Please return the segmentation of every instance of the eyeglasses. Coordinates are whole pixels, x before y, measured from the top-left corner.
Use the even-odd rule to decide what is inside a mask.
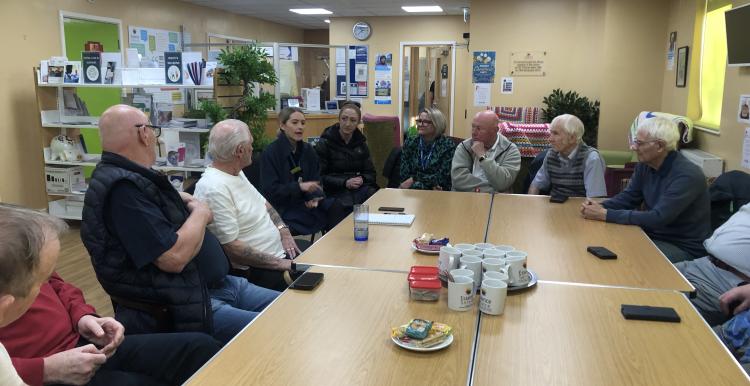
[[[638,148],[645,144],[657,142],[659,141],[658,139],[652,140],[643,141],[636,139],[632,141],[631,142],[631,146]]]
[[[433,121],[424,119],[417,119],[416,122],[419,125],[429,125],[433,124]]]
[[[161,133],[161,126],[146,124],[137,124],[133,127],[140,128],[144,127],[151,128],[154,132],[154,133],[157,138],[160,137]]]

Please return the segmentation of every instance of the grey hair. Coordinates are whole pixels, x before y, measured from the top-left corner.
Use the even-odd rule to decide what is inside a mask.
[[[551,127],[555,126],[560,128],[569,135],[574,135],[576,138],[578,143],[582,142],[584,131],[584,125],[582,121],[577,117],[573,115],[569,114],[563,114],[556,117],[551,121],[550,126]]]
[[[638,127],[637,131],[643,131],[652,139],[663,141],[667,150],[669,151],[676,150],[678,141],[680,136],[677,124],[671,120],[663,117],[655,117],[644,120]]]
[[[7,294],[22,298],[27,296],[31,290],[39,265],[41,252],[47,242],[59,238],[68,228],[67,224],[60,219],[45,213],[9,204],[0,203],[0,295]]]
[[[437,136],[443,135],[446,129],[447,125],[447,121],[443,113],[439,109],[431,107],[428,107],[421,111],[426,113],[432,122],[433,126],[435,128]]]
[[[212,159],[221,162],[228,162],[232,161],[237,147],[250,140],[250,134],[248,125],[241,121],[234,119],[227,119],[218,123],[212,128],[209,136],[208,149],[208,153]]]

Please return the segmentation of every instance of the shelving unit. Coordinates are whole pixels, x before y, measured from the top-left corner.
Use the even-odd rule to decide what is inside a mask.
[[[34,72],[38,108],[40,113],[40,121],[42,129],[42,143],[45,165],[52,166],[72,166],[95,167],[100,158],[101,154],[84,154],[84,161],[71,161],[51,160],[49,146],[53,138],[61,134],[76,139],[79,135],[81,129],[91,129],[98,130],[98,116],[75,116],[65,115],[64,96],[64,89],[93,88],[120,89],[124,93],[128,90],[143,88],[160,88],[166,90],[182,89],[197,90],[212,90],[213,86],[202,85],[146,84],[101,84],[41,83],[38,74],[39,69],[35,67]],[[65,192],[48,192],[48,212],[63,219],[76,220],[81,220],[82,203],[85,191],[80,190]],[[201,172],[205,170],[200,161],[201,167],[194,163],[184,166],[164,166],[156,165],[152,168],[165,172],[181,172],[186,175],[191,172]],[[171,129],[183,133],[207,133],[211,129],[205,128],[180,128],[176,127]]]

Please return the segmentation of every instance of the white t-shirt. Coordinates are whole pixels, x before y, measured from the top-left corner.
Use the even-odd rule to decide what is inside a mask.
[[[4,346],[0,342],[0,385],[5,386],[15,386],[26,385],[17,373],[12,363],[9,355]]]
[[[266,200],[247,179],[242,171],[237,177],[212,167],[208,167],[196,185],[194,196],[207,204],[213,212],[213,221],[207,228],[216,236],[221,244],[226,244],[235,240],[239,240],[246,243],[251,247],[276,256],[282,258],[285,254],[278,229],[271,220],[266,207]]]

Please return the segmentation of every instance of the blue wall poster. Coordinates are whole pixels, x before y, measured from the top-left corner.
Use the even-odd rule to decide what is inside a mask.
[[[496,56],[495,51],[474,51],[473,56],[473,60],[472,83],[494,83]]]

